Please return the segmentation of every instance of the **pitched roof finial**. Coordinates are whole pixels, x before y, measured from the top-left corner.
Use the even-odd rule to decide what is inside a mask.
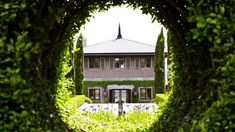
[[[122,38],[121,31],[120,22],[119,25],[117,38],[118,39]]]

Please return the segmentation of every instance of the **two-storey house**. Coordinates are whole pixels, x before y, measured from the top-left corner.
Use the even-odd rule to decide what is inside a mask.
[[[124,102],[150,102],[155,94],[154,85],[154,56],[155,46],[126,39],[122,37],[121,32],[120,26],[119,24],[118,34],[116,39],[107,41],[87,46],[84,47],[84,80],[86,92],[83,94],[87,94],[94,102],[108,102],[113,103],[121,100]]]

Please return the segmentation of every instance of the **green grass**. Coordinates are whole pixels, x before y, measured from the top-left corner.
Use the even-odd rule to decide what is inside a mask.
[[[120,117],[109,112],[101,111],[96,113],[92,113],[92,114],[87,112],[83,113],[77,113],[76,116],[71,116],[70,119],[70,128],[76,131],[87,131],[106,132],[113,132],[134,131],[132,132],[139,131],[147,131],[147,130],[155,120],[156,116],[156,113],[154,112],[151,113],[143,111],[138,111],[127,114]]]
[[[79,113],[77,109],[79,106],[85,102],[90,102],[90,99],[82,95],[76,95],[78,96],[69,97],[68,101],[65,102],[63,106],[59,106],[61,107],[61,116],[64,122],[66,122],[69,128],[73,131],[99,132],[127,132],[131,131],[132,132],[147,131],[150,126],[154,123],[157,117],[156,116],[157,113],[155,112],[135,111],[127,114],[120,117],[117,115],[113,114],[110,112],[102,111],[94,113],[89,113],[88,111],[82,112],[84,113]]]

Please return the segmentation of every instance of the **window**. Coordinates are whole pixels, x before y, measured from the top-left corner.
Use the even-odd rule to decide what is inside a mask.
[[[128,101],[127,100],[127,90],[121,90],[121,94],[120,92],[121,96],[121,100],[124,102]]]
[[[115,68],[124,68],[125,66],[125,59],[123,58],[118,58],[118,57],[114,59]]]
[[[136,58],[136,66],[134,67],[139,68],[140,60],[140,58]]]
[[[112,101],[110,101],[115,103],[119,101],[120,100],[126,103],[127,102],[129,102],[128,98],[129,100],[130,96],[128,95],[128,91],[130,90],[122,89],[124,90],[115,89],[110,91],[112,92],[112,94],[111,99],[112,97]]]
[[[90,68],[100,68],[100,58],[90,58],[89,61],[90,66],[89,64]]]
[[[151,57],[147,57],[146,60],[146,67],[151,67]]]
[[[146,59],[142,57],[140,59],[140,67],[142,68],[146,67]]]
[[[134,68],[136,67],[135,57],[131,57],[131,67]]]
[[[141,87],[140,89],[139,87],[139,91],[140,95],[139,93],[140,99],[145,100],[150,100],[151,98],[151,88],[150,87],[144,88],[146,87]]]
[[[126,67],[129,68],[131,67],[131,59],[132,58],[128,57],[126,59]]]
[[[84,60],[84,65],[85,69],[88,69],[89,67],[89,60],[90,59],[86,58]]]
[[[142,68],[147,67],[151,67],[151,57],[141,57],[140,60],[140,67]]]
[[[103,56],[101,59],[101,68],[105,68],[105,58]]]
[[[110,66],[111,70],[114,66],[113,67],[114,59],[113,57],[110,57]]]
[[[106,68],[110,68],[110,60],[108,56],[107,58],[106,56],[105,61]]]
[[[89,97],[93,100],[100,100],[100,89],[89,89]]]

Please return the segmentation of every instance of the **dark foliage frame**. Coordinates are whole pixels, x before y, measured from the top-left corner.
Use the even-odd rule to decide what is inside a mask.
[[[80,27],[89,19],[91,12],[108,10],[112,6],[127,4],[134,8],[140,8],[146,14],[151,14],[153,21],[157,20],[163,24],[170,32],[170,53],[175,66],[173,68],[175,75],[173,79],[174,85],[172,86],[173,92],[166,107],[158,118],[158,121],[149,129],[158,131],[195,130],[213,130],[218,131],[235,129],[234,123],[235,117],[229,115],[234,115],[235,102],[227,100],[235,97],[234,93],[235,81],[235,45],[234,41],[235,31],[235,15],[235,0],[154,0],[71,0],[67,1],[55,0],[48,1],[48,0],[35,1],[31,0],[1,0],[0,5],[0,82],[1,87],[0,100],[0,131],[9,131],[13,130],[26,131],[42,131],[48,130],[65,131],[67,125],[61,121],[55,103],[55,97],[60,90],[56,89],[61,75],[61,63],[73,40],[72,36],[79,31]],[[226,111],[226,116],[213,116],[218,115]]]

